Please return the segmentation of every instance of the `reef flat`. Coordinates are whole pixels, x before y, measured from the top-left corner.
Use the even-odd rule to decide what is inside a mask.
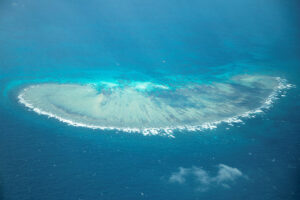
[[[228,82],[214,82],[210,84],[188,83],[169,86],[150,82],[100,82],[96,85],[87,83],[83,84],[75,84],[67,83],[63,84],[53,83],[46,83],[30,85],[22,90],[18,96],[19,102],[37,113],[49,116],[71,125],[91,128],[96,129],[114,129],[129,132],[141,132],[145,134],[156,134],[160,133],[171,134],[174,129],[181,130],[198,130],[217,127],[215,126],[222,122],[241,122],[240,118],[249,116],[250,114],[262,112],[262,108],[267,108],[280,90],[288,87],[281,78],[267,76],[242,75],[232,77]]]

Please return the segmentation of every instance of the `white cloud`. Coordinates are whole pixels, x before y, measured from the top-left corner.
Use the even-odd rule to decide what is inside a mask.
[[[223,164],[219,164],[218,168],[219,168],[217,176],[216,175],[215,180],[217,183],[221,183],[229,181],[233,181],[238,178],[242,176],[243,176],[242,172],[236,168],[233,168],[229,166]]]
[[[197,181],[204,185],[206,185],[210,183],[211,182],[210,178],[211,179],[209,175],[206,171],[201,168],[195,167],[193,167],[192,170],[194,177],[195,175],[196,181]]]
[[[179,167],[179,172],[173,173],[169,179],[170,182],[176,183],[176,182],[181,184],[185,182],[186,181],[185,177],[189,174],[189,169],[185,168]]]
[[[173,183],[183,184],[187,182],[188,178],[189,179],[193,180],[196,184],[197,190],[202,191],[204,191],[214,186],[221,186],[225,188],[230,188],[230,184],[237,180],[239,178],[246,178],[246,177],[239,169],[228,166],[223,164],[219,164],[217,167],[218,169],[217,174],[214,176],[210,175],[208,172],[203,169],[198,167],[194,167],[188,168],[179,167],[179,171],[172,173],[169,179],[170,182]]]

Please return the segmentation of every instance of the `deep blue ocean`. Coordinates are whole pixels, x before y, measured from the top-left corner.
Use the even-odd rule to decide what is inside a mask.
[[[213,0],[159,0],[91,0],[87,1],[73,0],[0,0],[0,200],[131,200],[140,199],[163,200],[173,199],[184,200],[194,199],[217,200],[229,199],[258,200],[300,200],[300,77],[300,5],[298,0]],[[70,80],[84,81],[94,79],[104,80],[108,77],[119,79],[143,81],[158,81],[167,76],[195,76],[204,83],[209,83],[240,74],[257,74],[284,78],[293,86],[272,104],[271,108],[253,118],[243,119],[243,123],[231,125],[224,123],[212,130],[174,132],[174,137],[159,135],[145,136],[141,134],[110,130],[97,130],[72,126],[30,111],[18,102],[17,96],[21,88],[31,83],[52,82],[64,83]]]

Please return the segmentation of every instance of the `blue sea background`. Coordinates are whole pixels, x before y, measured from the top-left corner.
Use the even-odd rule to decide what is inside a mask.
[[[242,0],[187,1],[179,0],[92,0],[88,1],[72,0],[0,0],[0,199],[9,200],[56,200],[63,199],[100,200],[167,199],[273,199],[300,199],[300,150],[299,80],[300,70],[300,6],[298,0]],[[268,111],[234,126],[223,124],[216,129],[199,132],[187,132],[175,133],[175,138],[163,136],[147,136],[111,131],[104,131],[73,127],[27,110],[17,102],[18,88],[27,83],[51,80],[64,81],[71,79],[103,79],[114,76],[118,78],[143,81],[158,80],[163,76],[192,75],[207,83],[229,77],[236,74],[261,74],[281,77],[296,86],[288,91],[285,97],[278,99]],[[169,177],[181,167],[189,168],[193,166],[201,167],[214,175],[218,164],[225,164],[239,169],[247,178],[237,180],[228,188],[213,185],[206,191],[198,191],[196,183],[190,182],[179,184],[170,183]]]

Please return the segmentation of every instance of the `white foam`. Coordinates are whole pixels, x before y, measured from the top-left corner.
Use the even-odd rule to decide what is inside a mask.
[[[144,135],[166,135],[174,138],[174,131],[199,131],[216,129],[221,123],[226,123],[231,125],[244,122],[241,120],[244,118],[252,118],[270,108],[276,99],[278,99],[282,92],[295,86],[288,84],[286,80],[278,77],[276,79],[278,83],[277,87],[274,88],[272,92],[258,108],[250,110],[238,115],[224,119],[211,122],[207,122],[197,125],[182,125],[166,127],[161,127],[139,128],[126,127],[106,126],[102,126],[91,124],[86,123],[78,122],[74,120],[64,118],[55,114],[41,109],[35,106],[29,102],[25,100],[24,95],[28,90],[37,86],[31,86],[25,89],[18,95],[18,99],[20,103],[24,105],[31,110],[39,114],[40,115],[44,115],[50,118],[54,118],[62,122],[72,126],[103,130],[109,130],[120,131],[130,133],[140,133]]]
[[[170,88],[169,87],[165,85],[157,84],[150,82],[134,82],[130,85],[133,86],[135,89],[140,90],[147,90],[158,89],[162,89],[166,90]]]

